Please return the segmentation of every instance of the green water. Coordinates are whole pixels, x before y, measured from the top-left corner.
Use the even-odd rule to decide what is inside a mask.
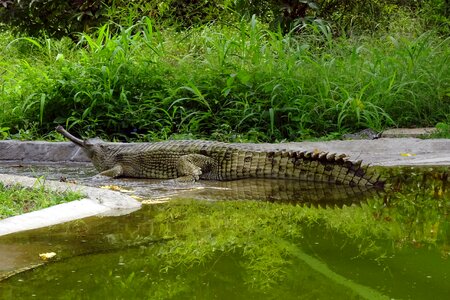
[[[117,217],[91,218],[42,229],[0,237],[0,254],[4,259],[9,255],[16,263],[16,267],[39,262],[38,253],[53,251],[57,253],[57,260],[0,281],[0,299],[276,299],[450,299],[450,195],[447,169],[409,169],[388,169],[389,187],[385,193],[374,195],[360,204],[336,209],[267,202],[247,201],[210,202],[186,200],[146,207],[130,215]]]

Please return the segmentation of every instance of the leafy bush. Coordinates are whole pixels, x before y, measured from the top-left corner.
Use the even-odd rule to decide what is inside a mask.
[[[427,24],[430,28],[434,28],[441,33],[448,36],[450,33],[450,4],[448,0],[429,0],[427,1],[422,1],[421,10],[421,15],[425,20]]]
[[[40,1],[30,0],[0,0],[0,22],[4,23],[8,25],[17,32],[19,32],[34,36],[37,36],[43,33],[47,34],[48,36],[59,37],[70,35],[77,32],[87,31],[90,27],[95,26],[100,22],[106,21],[103,17],[104,12],[104,8],[101,0],[88,1],[86,0],[60,1],[54,0],[44,0]]]
[[[449,8],[446,0],[428,0],[424,1],[408,0],[375,0],[367,1],[351,0],[347,1],[331,0],[267,0],[259,1],[237,0],[222,0],[218,1],[198,0],[183,1],[135,0],[131,1],[119,0],[94,1],[80,0],[65,1],[51,0],[36,1],[32,0],[0,0],[0,21],[12,27],[15,31],[38,37],[42,32],[48,36],[57,37],[70,36],[74,38],[78,32],[90,32],[91,28],[101,26],[108,21],[125,26],[131,26],[144,17],[148,17],[158,21],[159,27],[176,26],[183,29],[211,23],[224,23],[235,22],[244,17],[248,20],[254,15],[263,22],[269,24],[274,31],[281,29],[284,34],[295,28],[299,29],[298,24],[308,23],[312,20],[325,20],[332,23],[336,32],[341,33],[349,33],[355,31],[384,29],[404,11],[408,11],[423,16],[427,23],[436,26],[443,26],[440,30],[444,33],[449,31]]]
[[[422,1],[412,0],[375,0],[367,1],[351,0],[347,1],[333,0],[318,0],[319,8],[319,17],[332,22],[338,30],[343,30],[348,33],[357,30],[375,31],[388,28],[391,22],[395,22],[402,14],[406,13],[410,14],[409,18],[421,18],[430,26],[439,30],[444,33],[449,33],[449,21],[450,7],[447,0],[426,0]],[[439,27],[444,25],[444,29]]]
[[[448,92],[450,74],[446,64],[449,54],[449,40],[442,40],[431,33],[411,37],[400,34],[369,38],[346,38],[334,39],[325,25],[318,23],[309,24],[302,35],[285,35],[270,30],[254,18],[249,22],[242,22],[235,26],[206,26],[180,32],[168,29],[163,32],[154,30],[152,21],[148,19],[131,27],[119,29],[120,34],[114,34],[111,25],[101,26],[94,35],[82,34],[77,46],[65,39],[58,41],[47,39],[15,39],[6,36],[4,56],[0,58],[7,62],[0,69],[3,74],[0,92],[4,105],[0,113],[0,127],[8,127],[11,135],[31,124],[37,124],[38,133],[45,134],[53,130],[57,123],[65,124],[78,134],[89,135],[101,134],[118,138],[136,133],[140,139],[162,139],[170,137],[191,135],[224,140],[294,140],[369,127],[378,130],[391,126],[432,126],[450,116]]]
[[[308,8],[316,8],[313,1],[262,1],[258,2],[237,0],[225,0],[217,1],[199,0],[181,1],[169,0],[165,1],[151,0],[139,0],[129,1],[119,0],[95,1],[79,0],[68,1],[48,0],[39,1],[29,0],[0,0],[0,21],[9,25],[18,32],[22,32],[30,35],[37,36],[43,33],[53,37],[61,37],[80,32],[88,32],[91,27],[101,26],[108,20],[129,27],[144,17],[150,17],[158,21],[164,28],[164,24],[174,25],[184,28],[206,24],[211,22],[226,21],[237,21],[242,16],[250,17],[254,14],[266,21],[271,22],[275,21],[283,27],[288,29],[291,23],[299,18],[305,17]]]

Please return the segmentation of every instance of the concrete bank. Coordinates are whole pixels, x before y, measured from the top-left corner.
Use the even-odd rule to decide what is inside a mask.
[[[85,196],[82,199],[57,205],[44,209],[5,219],[0,221],[0,236],[16,232],[44,227],[96,215],[107,215],[111,216],[118,215],[127,214],[140,208],[141,204],[133,198],[114,191],[97,188],[46,180],[38,180],[34,178],[12,175],[0,174],[0,181],[7,186],[12,185],[19,184],[26,187],[39,187],[43,184],[48,190],[59,191],[74,191],[79,192]]]

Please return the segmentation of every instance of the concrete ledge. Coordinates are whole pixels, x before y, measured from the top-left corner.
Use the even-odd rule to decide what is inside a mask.
[[[321,142],[297,142],[274,144],[270,144],[264,143],[258,144],[262,149],[271,150],[275,149],[302,150],[315,150],[347,154],[352,159],[356,160],[361,159],[366,163],[382,166],[435,165],[450,165],[450,139],[434,139],[400,138],[393,139],[389,138],[383,138],[374,140],[341,140]],[[56,164],[90,164],[90,160],[80,148],[72,143],[64,142],[31,142],[9,141],[0,141],[0,164]],[[133,144],[121,144],[126,147]]]
[[[437,132],[437,128],[431,127],[427,127],[429,128],[398,128],[388,129],[382,132],[381,136],[385,138],[394,138],[407,137],[411,138],[426,137]]]
[[[120,215],[127,214],[140,208],[141,203],[130,197],[114,191],[78,185],[47,180],[43,181],[28,177],[12,175],[0,174],[0,181],[7,185],[12,185],[19,184],[25,187],[34,187],[44,185],[47,189],[55,191],[75,191],[84,194],[87,198],[57,205],[44,209],[0,220],[0,236],[16,232],[44,227],[78,219],[101,214],[104,215]]]
[[[70,142],[55,142],[33,141],[2,140],[0,143],[0,162],[6,162],[43,163],[41,162],[50,163],[59,163],[63,162],[76,163],[88,163],[90,160],[81,148]]]
[[[0,221],[0,236],[16,232],[44,227],[82,218],[97,215],[109,211],[109,208],[101,205],[89,199],[84,199],[61,204],[51,207],[17,216],[11,217]]]

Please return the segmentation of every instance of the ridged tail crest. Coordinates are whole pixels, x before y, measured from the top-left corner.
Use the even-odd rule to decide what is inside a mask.
[[[312,151],[300,151],[296,152],[290,152],[290,158],[295,167],[300,169],[300,177],[309,180],[339,184],[343,184],[351,186],[372,186],[383,187],[384,183],[378,176],[369,170],[369,166],[362,163],[362,160],[353,161],[346,155],[326,152]],[[303,170],[305,174],[301,174]]]
[[[367,165],[363,165],[361,160],[353,161],[346,155],[333,153],[314,151],[294,151],[290,150],[262,151],[237,151],[233,148],[225,157],[219,165],[222,177],[218,179],[227,180],[249,178],[265,178],[288,179],[295,179],[304,181],[323,182],[353,186],[372,186],[383,187],[384,183],[377,176]]]

